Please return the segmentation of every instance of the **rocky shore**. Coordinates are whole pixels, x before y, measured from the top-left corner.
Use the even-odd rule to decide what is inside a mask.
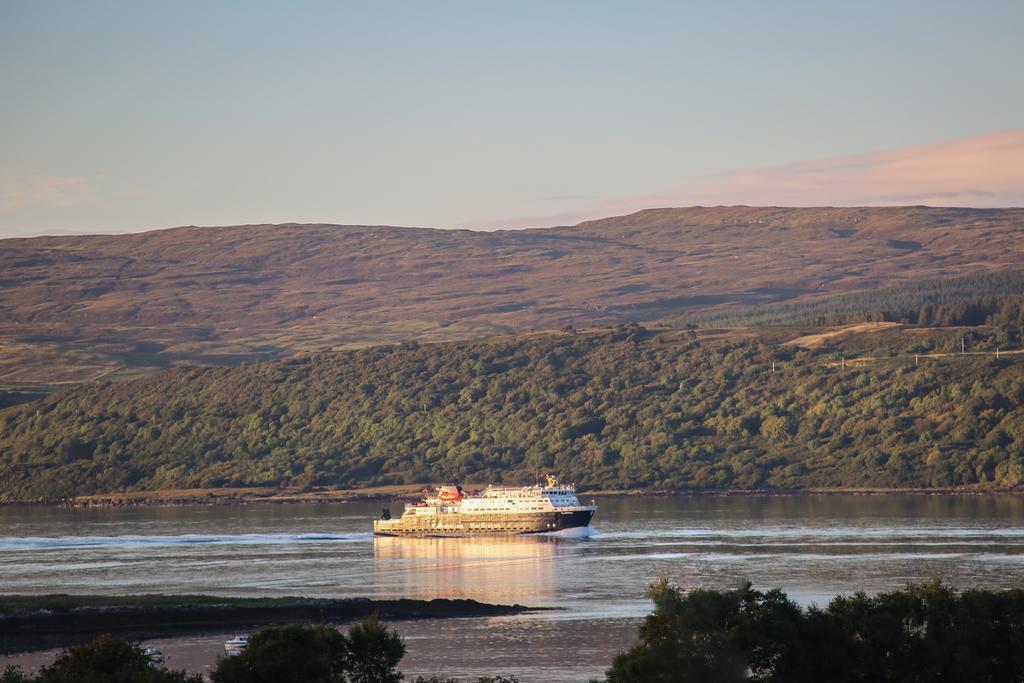
[[[0,507],[29,506],[80,508],[117,508],[306,504],[336,504],[373,501],[398,502],[418,499],[423,485],[398,485],[356,489],[302,491],[295,489],[207,489],[129,492],[80,496],[74,498],[0,501]],[[580,497],[660,497],[669,496],[692,497],[773,497],[853,495],[1024,495],[1024,487],[1006,488],[989,485],[973,485],[941,488],[852,488],[848,487],[795,489],[674,490],[634,489],[580,491]],[[466,488],[484,488],[468,483]]]

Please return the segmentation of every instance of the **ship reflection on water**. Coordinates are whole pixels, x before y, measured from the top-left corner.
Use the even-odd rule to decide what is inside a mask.
[[[388,594],[414,598],[466,598],[493,603],[541,606],[554,604],[556,597],[556,561],[568,540],[550,536],[514,536],[508,537],[429,538],[375,537],[373,550],[375,579],[378,594]]]

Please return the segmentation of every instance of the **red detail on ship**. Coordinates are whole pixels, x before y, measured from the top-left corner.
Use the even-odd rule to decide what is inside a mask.
[[[444,486],[439,489],[438,499],[442,502],[459,502],[463,497],[463,491],[461,486]]]

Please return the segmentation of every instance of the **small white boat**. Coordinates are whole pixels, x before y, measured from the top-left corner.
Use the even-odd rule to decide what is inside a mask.
[[[158,665],[164,663],[164,656],[161,650],[155,647],[143,647],[142,653],[147,659],[151,665]]]
[[[247,649],[249,642],[249,634],[244,634],[242,635],[238,635],[226,641],[224,646],[225,650],[228,655],[234,655],[243,652]]]

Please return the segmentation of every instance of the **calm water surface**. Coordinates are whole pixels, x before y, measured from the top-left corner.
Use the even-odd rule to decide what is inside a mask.
[[[526,681],[583,681],[602,674],[614,653],[632,645],[637,622],[650,608],[643,595],[645,586],[663,575],[681,586],[728,588],[748,579],[760,588],[781,587],[799,601],[823,603],[837,593],[872,592],[935,577],[960,587],[1024,587],[1024,499],[1012,497],[875,496],[602,499],[591,535],[550,535],[495,540],[374,538],[367,530],[381,509],[379,504],[213,507],[122,510],[0,509],[0,593],[76,593],[87,594],[202,593],[234,596],[445,597],[561,608],[555,611],[491,619],[429,620],[396,624],[410,650],[402,666],[408,678],[431,673],[461,676],[507,673]],[[216,635],[160,641],[173,666],[203,671],[222,650],[223,637]],[[52,657],[36,654],[10,659],[31,666]]]

